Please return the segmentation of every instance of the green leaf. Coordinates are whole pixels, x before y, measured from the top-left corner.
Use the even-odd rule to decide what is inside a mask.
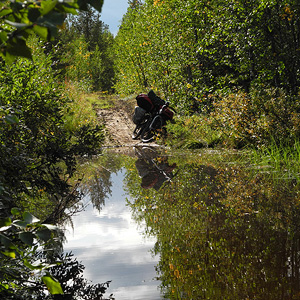
[[[48,0],[46,1],[41,1],[41,11],[42,15],[46,15],[47,14],[54,9],[58,2],[57,0],[53,1],[54,0]]]
[[[76,3],[72,3],[72,5],[71,5],[68,3],[59,3],[59,6],[58,4],[59,9],[65,12],[65,13],[69,13],[72,14],[77,15],[78,13],[76,9],[78,9],[78,5]]]
[[[44,226],[50,230],[56,230],[57,228],[57,226],[49,224],[43,224],[43,226]]]
[[[45,39],[47,39],[48,35],[48,29],[45,27],[37,25],[34,25],[33,30],[35,32],[42,38]]]
[[[31,22],[35,22],[38,18],[39,17],[41,16],[41,13],[39,9],[35,8],[30,8],[28,12],[28,17]]]
[[[30,246],[34,245],[33,244],[34,234],[30,232],[21,232],[19,235],[20,240],[24,243]]]
[[[47,25],[51,27],[55,27],[58,25],[62,25],[65,19],[65,15],[62,13],[57,12],[53,11],[52,11],[45,15],[41,18],[40,17],[39,21],[36,23],[42,25],[44,24]]]
[[[103,3],[103,0],[88,0],[87,2],[97,10],[100,12],[101,12]]]
[[[2,43],[6,41],[7,41],[8,37],[7,38],[7,33],[4,31],[0,31],[0,40]]]
[[[13,225],[14,225],[21,228],[26,228],[28,224],[27,222],[18,220],[14,220],[16,221],[13,221]]]
[[[12,241],[7,237],[5,235],[1,234],[0,235],[0,243],[6,247],[7,248],[11,248],[13,245]]]
[[[38,264],[34,265],[30,263],[27,259],[22,260],[24,261],[24,265],[30,269],[31,270],[40,270],[44,269],[45,266],[41,264]]]
[[[53,294],[63,294],[63,291],[61,286],[59,282],[48,273],[47,275],[42,277],[42,279],[44,283],[47,287],[50,293]]]
[[[11,225],[12,222],[10,218],[8,216],[7,218],[1,219],[0,220],[0,227],[3,227]]]
[[[48,228],[44,228],[39,230],[36,232],[36,234],[39,238],[45,242],[48,242],[46,241],[50,240],[51,236],[51,232]]]
[[[5,8],[1,10],[0,13],[0,17],[7,15],[11,13],[12,13],[12,9]]]
[[[31,51],[29,47],[26,44],[25,40],[21,37],[18,37],[16,38],[8,44],[6,51],[6,60],[7,58],[10,62],[13,61],[16,56],[21,56],[27,58],[32,59]]]
[[[1,253],[11,258],[15,259],[16,255],[17,254],[13,251],[5,251],[1,252]]]
[[[23,217],[24,221],[28,223],[29,224],[35,223],[40,221],[40,220],[28,212],[24,212],[23,215]]]
[[[21,214],[21,210],[18,208],[15,207],[11,209],[11,214],[16,217],[19,217]]]
[[[5,122],[8,124],[15,124],[19,122],[19,120],[17,116],[15,115],[8,114],[10,115],[6,115],[5,118]]]

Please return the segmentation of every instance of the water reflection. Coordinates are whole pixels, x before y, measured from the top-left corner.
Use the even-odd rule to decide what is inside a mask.
[[[171,183],[158,191],[151,189],[145,190],[133,183],[135,176],[133,171],[127,178],[127,187],[133,200],[128,202],[136,220],[147,224],[147,234],[158,237],[153,251],[161,256],[157,267],[166,297],[173,299],[300,299],[300,276],[299,272],[300,262],[300,211],[299,186],[294,182],[277,182],[258,173],[254,174],[238,166],[215,162],[202,152],[193,158],[189,157],[187,159],[172,157],[172,163],[176,163],[180,171]]]
[[[82,215],[74,219],[74,235],[69,235],[67,248],[73,251],[86,266],[88,278],[98,282],[113,281],[116,299],[160,299],[156,286],[160,283],[152,279],[159,276],[164,297],[170,299],[300,299],[300,186],[294,181],[276,181],[266,177],[264,173],[256,173],[234,163],[234,158],[215,152],[172,153],[145,148],[137,148],[135,158],[120,155],[103,157],[102,161],[95,163],[97,171],[85,187],[90,193],[86,200],[92,203]],[[155,261],[150,260],[149,249],[157,255]],[[151,239],[146,241],[140,238],[142,233]],[[127,203],[126,207],[124,193],[126,193]],[[137,231],[136,223],[141,225]],[[156,264],[157,274],[153,271]]]
[[[176,167],[176,165],[174,162],[171,166],[168,162],[168,156],[161,156],[155,148],[147,147],[136,147],[135,149],[138,158],[135,163],[135,165],[138,171],[139,176],[142,178],[141,187],[145,189],[153,188],[158,191],[166,181],[171,181],[174,176],[173,171]]]
[[[106,282],[108,279],[112,281],[108,290],[108,296],[111,292],[117,300],[136,299],[160,299],[160,293],[155,279],[156,275],[154,266],[159,260],[151,255],[150,250],[153,246],[155,242],[154,238],[145,239],[142,235],[143,227],[142,223],[139,228],[132,218],[130,210],[125,204],[125,195],[122,182],[125,174],[120,163],[117,167],[111,168],[112,160],[119,158],[111,156],[107,161],[98,161],[97,169],[90,171],[91,176],[84,184],[84,188],[87,194],[84,199],[86,210],[73,218],[73,228],[68,227],[66,234],[67,242],[64,248],[67,252],[72,251],[78,259],[84,264],[85,268],[84,274],[86,278],[95,282]]]

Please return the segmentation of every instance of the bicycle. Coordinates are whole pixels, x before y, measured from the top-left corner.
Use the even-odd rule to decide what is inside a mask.
[[[132,139],[136,139],[140,138],[142,142],[146,143],[154,140],[159,131],[159,130],[163,130],[168,120],[172,120],[173,116],[176,111],[170,107],[168,102],[166,102],[155,95],[154,91],[151,91],[147,94],[149,95],[141,94],[137,96],[137,100],[138,106],[136,106],[133,118],[133,121],[136,125],[132,135]],[[149,105],[149,99],[152,102]],[[151,99],[149,96],[150,93]]]

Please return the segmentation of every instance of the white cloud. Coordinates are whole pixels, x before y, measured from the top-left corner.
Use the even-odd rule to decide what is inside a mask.
[[[106,200],[106,204],[103,208],[100,213],[90,205],[84,211],[73,217],[73,228],[68,226],[66,234],[67,241],[64,247],[66,252],[72,251],[77,259],[82,262],[85,267],[84,276],[94,283],[101,283],[112,279],[112,284],[108,290],[108,294],[113,293],[117,300],[133,299],[131,296],[135,299],[160,299],[159,293],[156,288],[160,283],[152,279],[156,277],[155,266],[158,261],[158,257],[153,257],[149,250],[153,248],[155,242],[155,238],[145,238],[141,233],[141,227],[132,219],[130,210],[125,204],[125,197],[121,182],[124,175],[120,171],[117,176],[112,176],[113,183],[112,190],[112,195]]]

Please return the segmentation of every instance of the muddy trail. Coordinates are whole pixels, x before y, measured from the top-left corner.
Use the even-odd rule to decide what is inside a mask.
[[[132,120],[132,115],[134,110],[135,104],[135,100],[125,100],[121,99],[116,96],[113,100],[114,105],[110,108],[106,109],[103,109],[95,107],[96,112],[99,122],[100,123],[105,125],[105,137],[104,148],[124,148],[133,147],[139,145],[144,145],[138,140],[132,140],[132,133],[135,127],[135,126]],[[153,143],[147,143],[147,145],[158,146],[157,144]]]

